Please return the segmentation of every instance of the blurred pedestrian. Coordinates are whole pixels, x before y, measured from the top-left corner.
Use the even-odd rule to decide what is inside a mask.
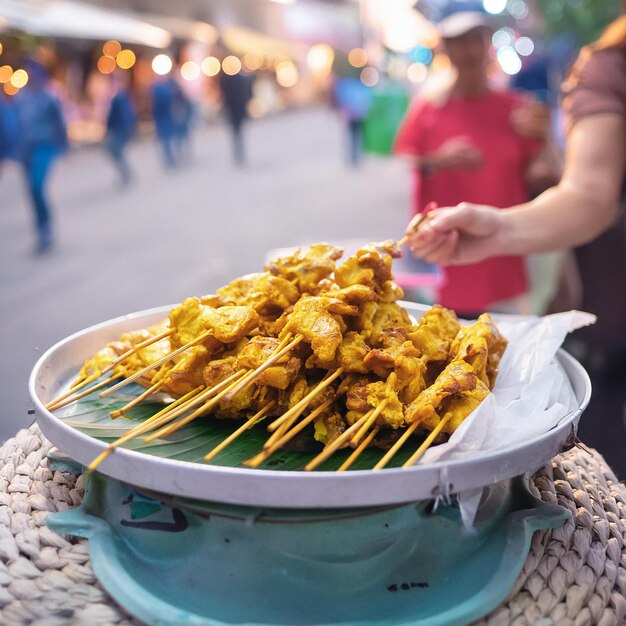
[[[135,133],[137,122],[137,115],[127,87],[118,76],[114,76],[113,81],[115,92],[111,100],[106,122],[107,132],[106,142],[108,151],[119,173],[122,184],[126,185],[130,183],[132,176],[131,170],[126,157],[126,148]]]
[[[157,137],[162,149],[165,167],[174,168],[178,164],[177,144],[176,146],[177,130],[174,109],[175,101],[181,88],[171,76],[156,80],[151,89],[152,114]]]
[[[243,136],[243,128],[248,116],[248,105],[252,97],[253,76],[242,72],[232,75],[221,71],[219,78],[222,102],[231,131],[233,144],[233,156],[236,165],[243,165],[246,161]]]
[[[69,147],[65,121],[60,102],[47,87],[49,76],[45,68],[39,64],[31,61],[26,64],[29,77],[28,83],[15,98],[15,102],[19,132],[18,136],[17,155],[23,166],[34,212],[37,237],[37,252],[45,252],[53,245],[53,234],[51,210],[47,195],[47,183],[53,163]]]
[[[173,111],[172,113],[174,122],[175,150],[179,160],[188,159],[191,157],[191,132],[193,123],[194,111],[193,103],[177,83],[172,103]]]
[[[481,11],[452,11],[438,25],[444,48],[455,71],[454,80],[443,90],[419,101],[411,107],[396,137],[395,152],[409,156],[414,167],[414,213],[420,213],[431,201],[444,206],[468,198],[502,207],[529,199],[528,175],[542,148],[542,141],[518,132],[513,119],[516,109],[523,107],[527,98],[507,91],[495,92],[490,87],[486,72],[491,31],[489,17]],[[445,280],[437,295],[438,302],[457,311],[464,317],[475,317],[484,310],[519,312],[526,311],[528,286],[524,258],[503,253],[500,257],[469,265],[444,267]]]
[[[361,160],[362,150],[363,123],[372,105],[372,91],[357,77],[346,77],[337,78],[335,85],[335,102],[346,124],[348,141],[347,162],[353,166],[357,166]]]

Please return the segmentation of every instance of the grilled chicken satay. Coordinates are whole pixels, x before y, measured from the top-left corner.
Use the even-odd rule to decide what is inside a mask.
[[[499,363],[508,343],[500,333],[489,313],[483,313],[473,325],[461,327],[451,346],[451,351],[457,359],[461,359],[469,363],[482,382],[492,389],[495,384]]]
[[[279,313],[294,304],[300,296],[298,288],[290,281],[280,276],[275,276],[267,272],[250,274],[236,279],[224,287],[217,290],[217,296],[227,304],[250,306],[262,315]]]
[[[336,351],[342,343],[342,332],[347,328],[342,316],[355,316],[358,312],[358,308],[353,305],[349,305],[339,299],[322,296],[302,296],[295,306],[278,338],[282,339],[287,333],[301,334],[306,342],[310,345],[313,352],[322,362],[333,361]]]
[[[455,313],[439,305],[434,305],[422,315],[417,324],[409,334],[409,338],[425,357],[429,361],[447,362],[450,358],[450,354],[459,350],[452,350],[451,347],[461,328]]]
[[[88,360],[84,364],[77,377],[76,383],[89,377],[98,377],[102,374],[102,370],[120,356],[135,346],[163,332],[167,327],[167,322],[165,321],[152,327],[122,334],[118,340],[109,343]],[[145,361],[144,366],[149,362],[149,354],[161,352],[161,356],[169,350],[167,338],[143,349],[137,358]],[[117,365],[113,370],[113,378],[125,376],[129,368],[125,362]],[[155,356],[154,361],[161,357]]]
[[[432,431],[442,418],[448,413],[452,413],[454,417],[446,425],[442,431],[450,434],[488,393],[489,389],[482,382],[469,364],[461,360],[456,360],[447,365],[432,385],[427,388],[406,408],[405,415],[407,425],[419,420],[420,430]]]
[[[324,243],[311,245],[306,253],[299,248],[293,255],[281,258],[268,264],[265,269],[271,274],[285,279],[297,287],[300,294],[312,294],[317,292],[320,282],[329,277],[336,269],[335,261],[342,257],[343,249]]]
[[[378,417],[376,422],[380,427],[396,429],[405,425],[404,414],[404,408],[395,389],[397,382],[396,375],[392,374],[384,381],[379,380],[373,381],[366,377],[362,378],[351,387],[346,396],[346,406],[348,410],[346,414],[346,420],[348,424],[352,424],[385,401],[385,407]]]

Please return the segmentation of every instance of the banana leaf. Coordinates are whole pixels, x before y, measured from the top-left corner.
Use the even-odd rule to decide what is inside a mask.
[[[102,399],[94,393],[59,411],[58,416],[68,425],[90,436],[107,443],[114,441],[163,408],[163,404],[144,401],[132,409],[123,417],[112,419],[110,413],[126,404],[144,390],[133,383]],[[159,457],[204,464],[203,457],[242,424],[239,420],[217,419],[209,415],[198,418],[166,438],[144,443],[142,435],[122,447]],[[215,465],[235,467],[242,466],[244,461],[260,452],[269,434],[263,422],[245,432],[209,462]],[[301,470],[322,448],[321,443],[317,450],[309,452],[282,450],[274,454],[261,465],[260,469],[287,470]],[[354,470],[371,469],[384,454],[383,450],[372,448],[364,451],[349,469]],[[413,437],[395,456],[387,467],[400,467],[410,456],[422,441]],[[336,451],[318,470],[336,470],[352,452],[352,448]]]

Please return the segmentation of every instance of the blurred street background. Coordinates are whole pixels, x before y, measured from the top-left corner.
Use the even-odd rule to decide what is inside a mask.
[[[411,100],[443,80],[450,71],[450,60],[441,50],[433,21],[446,1],[382,0],[180,0],[172,3],[161,0],[0,0],[0,104],[9,119],[14,101],[37,79],[32,67],[43,67],[51,78],[49,90],[60,103],[70,144],[55,164],[47,184],[53,229],[34,229],[31,200],[17,155],[0,147],[0,401],[0,441],[32,421],[27,388],[28,373],[43,350],[75,331],[115,316],[208,293],[237,276],[260,269],[272,249],[320,241],[368,241],[402,237],[410,213],[411,181],[408,164],[391,156],[393,138]],[[563,123],[558,109],[560,85],[581,46],[593,40],[619,12],[619,3],[589,0],[484,0],[478,4],[496,23],[490,51],[489,80],[497,87],[511,87],[546,105],[553,121],[553,142],[557,150],[563,146]],[[586,347],[578,351],[594,377],[594,400],[582,420],[581,437],[589,445],[598,447],[621,477],[626,478],[626,415],[623,369],[611,369],[605,358]],[[358,119],[343,100],[348,93],[358,100]],[[427,288],[409,295],[428,302],[432,294]],[[343,78],[352,81],[349,92],[337,89]],[[435,268],[418,268],[423,274],[437,275]],[[160,115],[165,102],[174,113]]]

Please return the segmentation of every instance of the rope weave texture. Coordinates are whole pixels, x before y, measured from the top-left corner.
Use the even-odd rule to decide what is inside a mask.
[[[575,448],[557,457],[538,471],[530,484],[542,500],[567,507],[571,517],[562,528],[535,533],[526,563],[510,595],[501,606],[473,626],[626,626],[626,486],[620,483],[600,455],[594,451],[592,456]],[[84,477],[48,469],[46,456],[51,446],[34,424],[0,446],[0,624],[11,626],[140,626],[141,622],[130,616],[108,596],[95,578],[89,560],[86,540],[57,535],[44,525],[48,513],[77,506],[82,500]]]

